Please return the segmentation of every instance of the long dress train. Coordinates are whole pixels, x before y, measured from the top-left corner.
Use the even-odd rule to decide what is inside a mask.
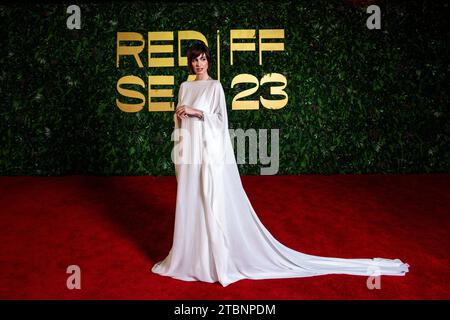
[[[177,107],[183,105],[191,106],[204,112],[204,120],[192,117],[180,121],[174,116],[175,129],[171,139],[175,141],[171,157],[175,164],[177,183],[177,195],[172,247],[165,259],[156,263],[151,270],[155,273],[186,281],[219,282],[223,287],[242,279],[267,279],[305,277],[329,274],[343,274],[367,276],[390,275],[403,277],[409,270],[409,265],[398,259],[349,259],[317,256],[305,254],[289,248],[275,239],[258,218],[243,188],[228,130],[228,120],[224,90],[219,80],[197,80],[182,83],[179,90]]]

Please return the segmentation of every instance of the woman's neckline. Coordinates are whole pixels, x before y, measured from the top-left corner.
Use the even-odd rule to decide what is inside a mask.
[[[200,80],[192,80],[191,82],[207,81],[209,81],[214,80],[210,77],[208,79]]]

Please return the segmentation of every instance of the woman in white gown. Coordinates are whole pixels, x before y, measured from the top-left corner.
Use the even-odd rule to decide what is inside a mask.
[[[329,274],[343,274],[367,276],[389,275],[402,276],[408,272],[409,265],[398,259],[351,259],[324,257],[305,254],[289,248],[276,240],[260,221],[250,202],[242,185],[229,134],[226,102],[223,88],[219,80],[212,80],[208,74],[210,63],[209,49],[201,42],[189,48],[187,53],[190,72],[196,74],[196,80],[183,82],[180,86],[176,111],[174,115],[175,128],[172,138],[175,142],[172,156],[175,166],[177,185],[176,209],[172,248],[165,259],[155,264],[151,270],[155,273],[186,281],[219,282],[223,287],[242,279],[267,279],[305,277]]]

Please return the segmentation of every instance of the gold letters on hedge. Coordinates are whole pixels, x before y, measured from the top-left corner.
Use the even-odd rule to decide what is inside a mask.
[[[187,57],[180,54],[184,41],[200,40],[208,45],[206,38],[202,33],[192,30],[177,31],[177,59],[175,59],[174,37],[175,31],[157,31],[147,32],[147,42],[141,33],[133,32],[117,32],[116,57],[116,68],[119,68],[122,60],[135,65],[140,68],[156,68],[174,68],[176,61],[178,67],[187,66]],[[140,101],[133,103],[125,103],[116,98],[116,104],[123,112],[140,112],[148,103],[148,111],[174,111],[173,93],[174,75],[147,75],[147,86],[141,78],[131,75],[121,76],[116,85],[117,92],[124,97],[137,99]],[[252,88],[243,91],[235,95],[232,104],[232,110],[258,110],[260,106],[271,109],[280,109],[287,105],[288,96],[284,90],[287,84],[287,78],[281,73],[270,73],[265,75],[259,80],[253,75],[245,73],[235,75],[231,82],[231,88],[238,84],[245,83],[255,84]],[[266,42],[262,40],[273,39],[284,39],[284,29],[231,29],[230,34],[230,65],[232,65],[241,51],[258,51],[258,64],[263,65],[263,52],[278,51],[284,51],[284,42]],[[271,85],[270,94],[285,97],[281,99],[266,99],[261,96],[256,100],[238,100],[257,93],[259,86],[270,82],[282,83],[282,85]],[[123,85],[136,85],[144,89],[148,86],[147,97],[139,91],[124,88]],[[217,51],[220,55],[219,31],[217,31]],[[220,56],[217,56],[218,75],[220,75]],[[146,62],[140,58],[146,47]],[[172,88],[156,88],[161,85],[172,86]],[[187,80],[195,79],[195,75],[190,75]],[[256,38],[258,42],[258,49],[256,47]],[[160,101],[166,97],[167,101]]]

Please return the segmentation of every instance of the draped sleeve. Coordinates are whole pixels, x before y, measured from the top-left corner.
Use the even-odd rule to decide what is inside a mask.
[[[181,120],[177,117],[176,112],[173,113],[174,129],[172,132],[171,140],[175,142],[171,154],[172,162],[174,163],[175,173],[178,182],[178,178],[180,170],[180,166],[183,161],[183,157],[182,136],[183,136]],[[178,99],[177,104],[175,110],[183,104],[184,90],[183,82],[180,86],[178,93]]]
[[[183,88],[184,83],[185,82],[181,83],[178,93],[178,99],[177,104],[175,110],[180,106],[182,105],[182,101],[184,94],[184,86]],[[181,120],[177,118],[177,116],[175,112],[173,115],[174,125],[174,129],[178,129],[181,128]]]
[[[218,80],[214,88],[212,103],[212,107],[210,112],[203,112],[204,117],[203,121],[217,128],[222,127],[228,127],[228,121],[226,105],[226,101],[223,86]]]
[[[204,142],[205,146],[204,151],[204,160],[210,164],[217,164],[215,165],[225,164],[229,155],[228,155],[230,139],[228,129],[228,119],[225,95],[223,87],[219,80],[217,82],[213,89],[210,108],[205,112],[204,110],[202,122],[203,124]]]

